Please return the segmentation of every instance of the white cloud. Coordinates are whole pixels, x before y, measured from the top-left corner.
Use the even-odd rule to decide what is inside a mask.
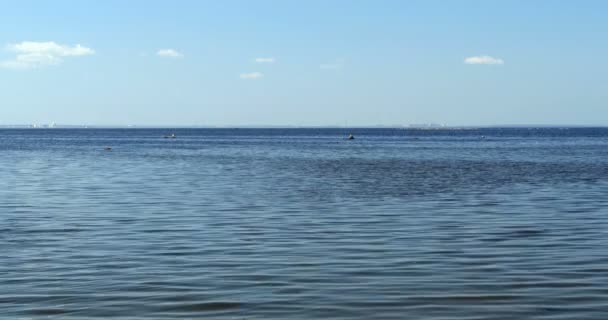
[[[73,46],[58,44],[54,42],[39,42],[26,41],[16,44],[11,44],[6,47],[9,51],[16,53],[15,59],[10,60],[0,61],[0,67],[16,69],[26,69],[59,64],[63,61],[63,58],[68,57],[90,55],[96,53],[93,49],[81,46],[80,44]]]
[[[158,50],[157,55],[161,57],[174,58],[182,58],[183,56],[183,54],[173,49],[160,49],[162,50]]]
[[[339,59],[332,63],[328,63],[322,64],[320,66],[321,69],[339,69],[343,68],[344,64],[344,60],[343,59]]]
[[[487,65],[502,65],[504,64],[504,60],[490,56],[484,55],[480,56],[473,56],[465,58],[464,63],[467,64],[473,64],[478,65],[476,64]]]
[[[264,75],[263,73],[257,72],[252,72],[250,73],[244,73],[240,74],[240,78],[242,79],[249,80],[255,80],[263,77]]]
[[[255,61],[257,63],[274,63],[275,61],[276,60],[272,57],[268,57],[264,58],[263,57],[259,58],[256,58]]]

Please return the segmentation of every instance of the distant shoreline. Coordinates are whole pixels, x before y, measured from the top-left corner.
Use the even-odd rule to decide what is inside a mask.
[[[121,126],[115,125],[93,125],[89,126],[71,125],[59,125],[51,126],[43,125],[39,126],[25,125],[0,125],[0,129],[20,129],[43,130],[66,129],[80,129],[84,130],[89,129],[387,129],[410,130],[463,130],[486,129],[514,129],[531,128],[537,129],[592,128],[608,128],[608,125],[532,125],[491,125],[469,126],[417,126],[413,125],[395,126],[181,126],[159,125],[152,125],[148,126],[142,125]]]

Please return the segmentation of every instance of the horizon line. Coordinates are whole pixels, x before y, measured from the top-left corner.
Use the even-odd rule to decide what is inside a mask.
[[[600,125],[602,124],[505,124],[483,125],[442,125],[434,123],[424,124],[392,125],[355,125],[351,126],[339,125],[162,125],[158,124],[150,125],[106,125],[56,124],[40,124],[36,125],[28,124],[0,124],[0,129],[172,129],[241,129],[299,129],[366,129],[372,129],[376,128],[381,129],[457,129],[496,128],[603,128],[608,127],[608,124]]]

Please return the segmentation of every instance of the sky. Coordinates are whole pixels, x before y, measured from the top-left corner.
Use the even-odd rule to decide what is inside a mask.
[[[608,1],[516,1],[414,1],[300,0],[146,1],[8,1],[0,0],[0,125],[42,123],[104,125],[221,126],[394,126],[428,123],[452,125],[608,125]]]

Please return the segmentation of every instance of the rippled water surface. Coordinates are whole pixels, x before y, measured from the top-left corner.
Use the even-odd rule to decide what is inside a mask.
[[[428,319],[436,320],[501,319],[608,319],[608,129],[522,129],[439,130],[335,129],[264,129],[0,130],[0,318],[17,319]],[[167,133],[176,133],[177,139],[163,139]],[[344,139],[352,131],[356,140]]]

